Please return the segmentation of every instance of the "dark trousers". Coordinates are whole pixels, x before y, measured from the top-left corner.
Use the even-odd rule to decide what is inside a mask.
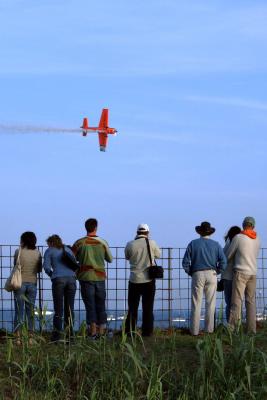
[[[59,338],[60,331],[62,331],[63,313],[64,309],[64,328],[69,328],[72,335],[73,330],[74,316],[74,304],[76,289],[76,281],[74,277],[59,277],[52,280],[52,289],[54,308],[54,316],[53,321],[54,331],[53,336]]]
[[[152,335],[153,331],[153,321],[154,323],[153,309],[155,293],[155,280],[151,281],[146,283],[135,283],[129,282],[128,291],[128,312],[125,324],[125,332],[128,333],[136,330],[136,325],[138,317],[138,308],[140,300],[140,297],[142,297],[142,312],[143,310],[142,319],[142,336],[148,336]]]

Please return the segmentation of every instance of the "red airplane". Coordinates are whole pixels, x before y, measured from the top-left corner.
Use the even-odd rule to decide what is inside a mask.
[[[83,136],[87,136],[88,131],[89,132],[98,132],[99,139],[100,151],[106,151],[106,147],[108,138],[108,134],[117,134],[117,129],[108,127],[108,109],[103,109],[102,112],[98,127],[89,127],[88,118],[84,118],[83,120],[83,124],[81,127]]]

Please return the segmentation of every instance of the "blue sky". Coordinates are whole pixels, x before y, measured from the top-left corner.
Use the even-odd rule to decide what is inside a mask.
[[[1,174],[0,243],[16,243],[24,230],[35,230],[41,245],[51,233],[59,233],[69,244],[84,233],[83,224],[86,218],[93,216],[99,219],[99,234],[105,237],[112,246],[123,245],[133,237],[138,222],[150,224],[152,236],[163,246],[184,246],[195,236],[194,227],[206,219],[217,228],[214,238],[221,242],[226,230],[233,224],[240,224],[245,215],[254,215],[263,245],[267,246],[266,207],[267,49],[267,3],[263,1],[134,1],[32,1],[0,0],[0,100],[0,168]],[[84,138],[78,133],[40,133],[32,127],[77,128],[86,115],[92,125],[97,124],[103,106],[110,108],[110,124],[119,130],[118,136],[109,138],[108,152],[100,154],[96,135]]]

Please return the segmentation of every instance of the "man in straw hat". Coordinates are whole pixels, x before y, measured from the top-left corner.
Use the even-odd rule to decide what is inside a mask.
[[[214,331],[214,317],[216,302],[217,274],[221,273],[226,267],[227,262],[222,248],[219,243],[211,239],[210,236],[215,232],[215,228],[211,227],[210,222],[202,222],[200,226],[195,227],[196,231],[201,237],[190,242],[186,250],[182,263],[185,272],[192,277],[191,308],[191,314],[190,331],[192,335],[197,336],[199,332],[200,319],[203,291],[205,295],[205,332],[210,333]]]
[[[241,311],[242,301],[245,294],[246,319],[247,331],[251,333],[256,333],[256,304],[255,300],[256,286],[257,262],[257,258],[260,246],[260,241],[258,236],[254,229],[255,227],[255,219],[252,217],[245,217],[243,221],[243,229],[240,234],[235,236],[226,252],[228,260],[233,260],[233,272],[234,270],[233,283],[229,324],[232,329],[237,326],[241,319]]]

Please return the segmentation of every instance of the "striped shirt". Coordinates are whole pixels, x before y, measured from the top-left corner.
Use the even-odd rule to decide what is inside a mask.
[[[97,236],[91,236],[89,235],[77,240],[74,244],[72,248],[74,254],[80,265],[77,275],[78,279],[82,281],[102,281],[106,279],[105,265],[105,261],[112,262],[112,256],[107,242],[101,238]]]

